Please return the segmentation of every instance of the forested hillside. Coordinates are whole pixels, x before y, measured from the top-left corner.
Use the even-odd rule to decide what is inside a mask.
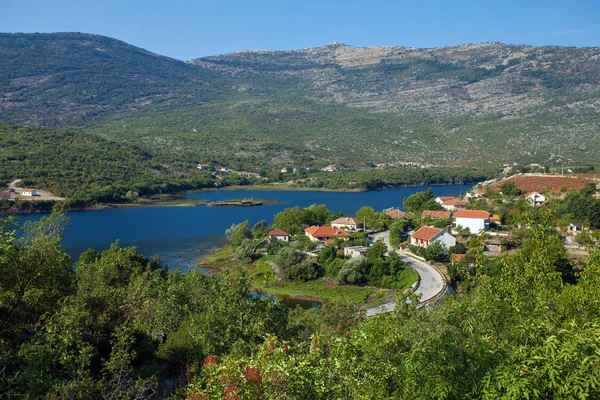
[[[69,127],[126,140],[147,151],[167,148],[198,160],[252,165],[256,171],[292,165],[300,167],[322,166],[335,162],[359,167],[369,162],[384,163],[418,162],[439,165],[501,164],[508,161],[576,164],[597,164],[599,116],[600,73],[599,48],[534,47],[487,43],[427,49],[396,47],[355,48],[341,43],[295,51],[247,51],[183,62],[163,57],[106,37],[75,33],[53,34],[0,34],[0,119],[17,124]]]
[[[129,144],[108,140],[92,135],[83,135],[58,129],[44,128],[27,128],[0,124],[0,185],[4,186],[13,179],[22,179],[21,185],[47,188],[57,195],[69,197],[76,205],[78,201],[85,205],[97,202],[135,201],[138,195],[144,195],[195,188],[214,187],[214,179],[209,173],[197,170],[190,164],[176,158],[168,158],[156,153],[153,155]]]

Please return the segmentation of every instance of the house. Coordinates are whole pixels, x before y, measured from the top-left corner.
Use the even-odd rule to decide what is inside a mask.
[[[321,169],[321,170],[326,172],[330,172],[339,171],[343,170],[343,167],[336,165],[330,165],[328,166]]]
[[[312,242],[327,242],[336,238],[342,238],[346,240],[351,236],[343,230],[338,228],[334,228],[330,226],[324,226],[320,227],[316,226],[312,226],[305,229],[305,233]]]
[[[331,222],[331,227],[337,229],[351,230],[355,231],[358,230],[363,229],[363,224],[361,221],[351,217],[341,217]]]
[[[450,211],[454,211],[466,209],[466,203],[457,198],[453,198],[444,202],[440,204],[445,210]]]
[[[582,229],[581,225],[579,225],[572,223],[567,224],[566,233],[569,236],[576,236],[580,233]]]
[[[0,199],[10,199],[10,193],[7,191],[4,191],[0,192]]]
[[[208,164],[198,164],[197,167],[199,170],[208,170],[210,169],[210,165]]]
[[[424,210],[422,213],[422,218],[428,217],[434,219],[447,219],[451,217],[451,212],[449,211],[442,211]]]
[[[499,215],[495,214],[491,215],[489,219],[491,223],[492,222],[496,223],[497,225],[501,225],[501,217]]]
[[[386,212],[386,216],[387,214],[390,218],[395,219],[406,217],[408,217],[408,214],[398,209],[393,209],[391,210]]]
[[[536,206],[540,206],[544,204],[546,200],[545,196],[542,195],[536,192],[532,192],[532,193],[526,196],[526,197],[532,205]]]
[[[279,242],[289,242],[290,240],[290,235],[286,232],[279,228],[276,228],[268,233],[267,235],[267,239],[270,240],[275,240]]]
[[[435,199],[435,200],[439,205],[456,198],[453,196],[440,196]]]
[[[453,224],[454,228],[459,227],[468,228],[471,234],[478,234],[482,230],[486,231],[489,230],[490,217],[491,215],[488,211],[480,210],[461,210],[454,213],[453,220]]]
[[[344,250],[344,256],[347,258],[355,258],[361,255],[364,255],[366,251],[368,248],[364,246],[352,246],[350,247],[345,247]]]
[[[440,241],[447,249],[455,245],[456,245],[456,238],[452,235],[444,230],[428,226],[424,226],[418,230],[413,233],[411,237],[411,244],[416,246],[425,247],[425,248],[434,243]]]
[[[27,196],[32,197],[37,196],[36,189],[21,189],[20,191],[20,195],[25,196]]]

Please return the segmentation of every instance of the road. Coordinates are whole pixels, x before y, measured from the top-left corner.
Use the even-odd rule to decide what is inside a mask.
[[[425,262],[413,258],[398,252],[403,261],[410,265],[416,271],[420,278],[420,283],[414,294],[421,295],[421,303],[426,301],[432,298],[441,292],[444,288],[444,282],[443,278],[435,268]],[[383,312],[393,311],[395,307],[395,302],[390,302],[377,307],[365,310],[365,316],[371,316]],[[389,230],[372,235],[374,240],[382,239],[387,246],[389,251],[394,251],[389,242]]]

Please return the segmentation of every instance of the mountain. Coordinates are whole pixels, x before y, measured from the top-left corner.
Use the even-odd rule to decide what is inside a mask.
[[[358,48],[338,43],[294,51],[245,51],[184,62],[157,55],[114,39],[81,33],[51,34],[0,34],[0,119],[9,123],[73,128],[107,138],[121,139],[148,151],[165,151],[183,159],[233,164],[256,170],[288,165],[317,166],[334,162],[363,167],[369,163],[456,165],[502,164],[506,161],[583,164],[597,164],[600,93],[600,48],[540,47],[494,43],[471,44],[429,49],[398,47]]]
[[[416,113],[437,116],[460,115],[513,115],[540,105],[553,108],[565,105],[569,107],[587,107],[597,111],[599,105],[597,98],[600,87],[600,48],[540,47],[494,43],[473,44],[429,49],[418,49],[403,47],[381,47],[359,48],[337,43],[326,46],[286,52],[262,51],[249,51],[194,60],[190,63],[208,68],[218,66],[234,74],[242,72],[274,76],[297,75],[309,82],[316,95],[326,96],[340,104],[367,108],[377,112]]]

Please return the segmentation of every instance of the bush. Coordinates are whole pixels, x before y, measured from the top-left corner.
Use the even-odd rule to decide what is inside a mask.
[[[290,267],[284,270],[284,275],[287,280],[298,282],[299,281],[305,282],[311,280],[317,279],[321,274],[322,270],[317,264],[313,263],[311,259],[306,258],[299,264]]]
[[[368,272],[368,260],[365,256],[360,256],[346,261],[343,265],[338,274],[337,279],[340,283],[345,284],[358,284],[366,282],[366,276]]]
[[[236,259],[241,262],[247,262],[251,261],[254,247],[252,240],[248,239],[243,239],[241,245],[236,248],[235,253]]]

